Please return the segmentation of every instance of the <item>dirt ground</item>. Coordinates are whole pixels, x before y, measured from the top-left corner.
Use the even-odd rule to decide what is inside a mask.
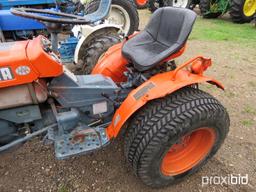
[[[226,140],[221,149],[213,159],[197,173],[193,175],[177,185],[173,185],[163,189],[153,190],[142,184],[133,174],[131,169],[126,163],[123,155],[122,144],[122,139],[117,140],[106,148],[93,154],[73,158],[63,161],[56,161],[52,146],[44,146],[39,138],[27,143],[21,148],[13,152],[6,154],[0,156],[0,192],[48,192],[52,191],[62,192],[75,191],[79,192],[94,191],[116,191],[120,192],[137,191],[154,191],[165,192],[169,191],[176,192],[184,191],[191,192],[238,192],[242,191],[247,192],[251,192],[256,191],[256,100],[256,59],[255,48],[235,43],[222,41],[221,42],[190,40],[185,55],[178,59],[179,63],[193,56],[200,54],[213,58],[213,65],[209,70],[208,74],[215,77],[225,85],[226,90],[224,92],[210,85],[204,85],[202,88],[217,97],[229,111],[231,121],[230,132]],[[231,174],[239,174],[244,175],[248,174],[249,180],[249,185],[211,185],[201,186],[202,176],[227,176]],[[146,10],[141,13],[141,27],[142,29],[150,14]]]

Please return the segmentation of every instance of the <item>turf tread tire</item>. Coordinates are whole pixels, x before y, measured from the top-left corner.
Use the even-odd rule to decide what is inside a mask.
[[[228,132],[229,122],[229,117],[225,109],[217,100],[207,93],[197,89],[189,87],[187,87],[163,98],[154,100],[149,102],[136,113],[131,120],[127,128],[124,144],[124,151],[126,159],[131,165],[136,175],[147,185],[153,187],[161,187],[178,182],[182,178],[195,172],[215,154],[223,142]],[[163,176],[158,169],[163,155],[171,145],[178,141],[177,139],[186,133],[207,123],[214,127],[218,130],[219,138],[209,155],[201,163],[185,173],[172,177]]]

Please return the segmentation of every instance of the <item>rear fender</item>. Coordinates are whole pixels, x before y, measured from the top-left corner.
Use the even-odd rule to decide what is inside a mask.
[[[87,46],[88,48],[88,44],[95,36],[100,35],[106,35],[110,32],[117,33],[122,29],[119,26],[111,24],[102,24],[94,26],[86,25],[79,25],[75,26],[72,30],[74,34],[79,40],[76,47],[74,57],[74,61],[75,63],[79,63],[79,61],[83,55],[84,54],[84,50]]]
[[[212,78],[204,76],[203,73],[211,64],[211,60],[205,58],[201,56],[198,56],[192,59],[191,59],[182,65],[177,68],[173,71],[163,73],[155,75],[138,87],[131,92],[118,109],[115,114],[110,125],[108,126],[107,131],[108,137],[111,138],[116,137],[120,131],[122,127],[127,121],[137,110],[143,106],[148,102],[155,99],[164,97],[184,87],[205,82],[213,84],[222,89],[224,89],[223,85],[219,82]]]

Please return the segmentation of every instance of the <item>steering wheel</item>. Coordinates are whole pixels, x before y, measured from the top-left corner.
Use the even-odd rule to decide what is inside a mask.
[[[104,18],[108,15],[111,5],[112,0],[101,0],[98,9],[94,12],[90,14],[84,15],[86,16],[81,16],[70,14],[49,10],[40,9],[26,8],[11,8],[11,13],[15,15],[27,18],[36,20],[44,24],[49,32],[51,33],[52,51],[53,49],[56,53],[58,50],[58,34],[62,30],[64,25],[84,25],[93,23],[100,20]]]
[[[59,12],[55,11],[39,9],[27,8],[11,8],[11,13],[15,15],[23,17],[37,20],[44,23],[44,22],[60,24],[70,24],[75,25],[84,24],[88,24],[92,22],[88,18],[80,16],[64,13]]]

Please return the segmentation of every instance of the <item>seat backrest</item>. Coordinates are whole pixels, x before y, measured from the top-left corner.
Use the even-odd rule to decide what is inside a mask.
[[[167,46],[170,46],[175,43],[181,44],[185,43],[192,29],[194,23],[196,19],[196,13],[188,9],[182,8],[167,7],[159,9],[152,15],[152,16],[150,21],[144,30],[151,34],[154,39],[155,40]]]
[[[112,0],[101,0],[98,8],[95,12],[88,14],[83,17],[87,18],[85,19],[91,22],[95,22],[103,19],[107,17],[109,13],[111,6]]]

